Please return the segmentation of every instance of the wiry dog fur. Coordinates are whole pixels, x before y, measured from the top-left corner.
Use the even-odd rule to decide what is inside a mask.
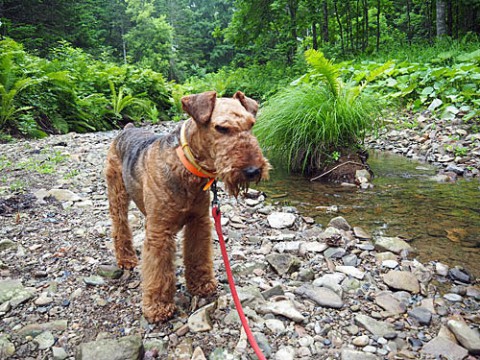
[[[214,276],[212,258],[211,223],[209,215],[209,192],[202,189],[208,180],[196,176],[189,172],[180,161],[175,151],[179,145],[180,125],[173,133],[159,136],[128,124],[111,145],[107,158],[106,175],[113,237],[117,262],[121,268],[132,269],[138,262],[132,243],[132,233],[128,223],[128,207],[131,199],[146,217],[146,234],[143,247],[142,266],[143,314],[151,322],[163,321],[173,316],[175,310],[174,299],[176,281],[174,268],[175,248],[175,236],[184,226],[184,238],[183,253],[187,288],[191,294],[205,296],[215,292],[217,284]],[[226,190],[235,197],[250,182],[267,178],[270,165],[263,156],[256,139],[251,132],[258,107],[257,103],[238,91],[233,98],[217,98],[215,91],[182,97],[182,107],[191,117],[186,124],[187,140],[197,162],[203,169],[216,174],[224,182]]]

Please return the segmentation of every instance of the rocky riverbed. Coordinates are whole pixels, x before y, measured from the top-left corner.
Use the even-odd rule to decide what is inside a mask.
[[[254,359],[232,302],[217,241],[215,241],[215,271],[219,281],[218,294],[208,299],[193,297],[186,291],[181,256],[177,257],[177,314],[172,320],[164,324],[149,325],[141,316],[140,270],[124,271],[116,268],[109,230],[108,208],[102,171],[107,147],[117,132],[53,136],[43,140],[1,145],[0,160],[0,359]],[[249,196],[236,200],[221,194],[224,231],[238,290],[253,331],[267,358],[282,360],[295,359],[439,359],[475,359],[480,357],[480,288],[476,279],[460,266],[451,268],[433,260],[422,264],[410,256],[411,246],[401,237],[373,237],[362,229],[362,224],[350,224],[347,218],[335,217],[327,224],[318,224],[295,209],[266,201],[261,193],[250,191]],[[130,218],[136,249],[141,250],[144,219],[139,211],[132,207]],[[478,175],[478,154],[463,162],[454,157],[452,164],[463,168],[473,176]],[[390,143],[413,141],[409,130],[395,141],[390,131],[384,139],[372,140],[379,147],[388,148]],[[480,135],[468,133],[471,151],[478,151]],[[165,131],[169,124],[155,126],[157,132]],[[178,241],[178,255],[182,247]]]

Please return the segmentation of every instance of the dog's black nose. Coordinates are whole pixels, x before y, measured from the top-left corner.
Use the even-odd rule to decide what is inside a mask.
[[[252,180],[257,179],[261,172],[261,169],[257,167],[251,166],[250,166],[243,169],[243,172],[245,176],[248,180]]]

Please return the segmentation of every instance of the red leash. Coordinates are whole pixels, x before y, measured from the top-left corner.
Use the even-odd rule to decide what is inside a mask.
[[[256,341],[245,316],[236,288],[229,261],[221,225],[221,214],[217,194],[216,181],[212,185],[212,191],[214,195],[214,198],[212,202],[212,215],[214,219],[216,232],[218,236],[227,276],[230,289],[235,305],[236,309],[249,342],[259,360],[264,360],[266,359]]]

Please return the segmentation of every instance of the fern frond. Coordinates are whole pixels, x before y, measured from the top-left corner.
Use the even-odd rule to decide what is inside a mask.
[[[313,49],[310,49],[305,52],[305,57],[307,62],[313,69],[315,73],[321,76],[334,96],[334,97],[338,97],[341,89],[340,71],[340,67],[336,65],[330,60],[325,57],[323,53]]]

